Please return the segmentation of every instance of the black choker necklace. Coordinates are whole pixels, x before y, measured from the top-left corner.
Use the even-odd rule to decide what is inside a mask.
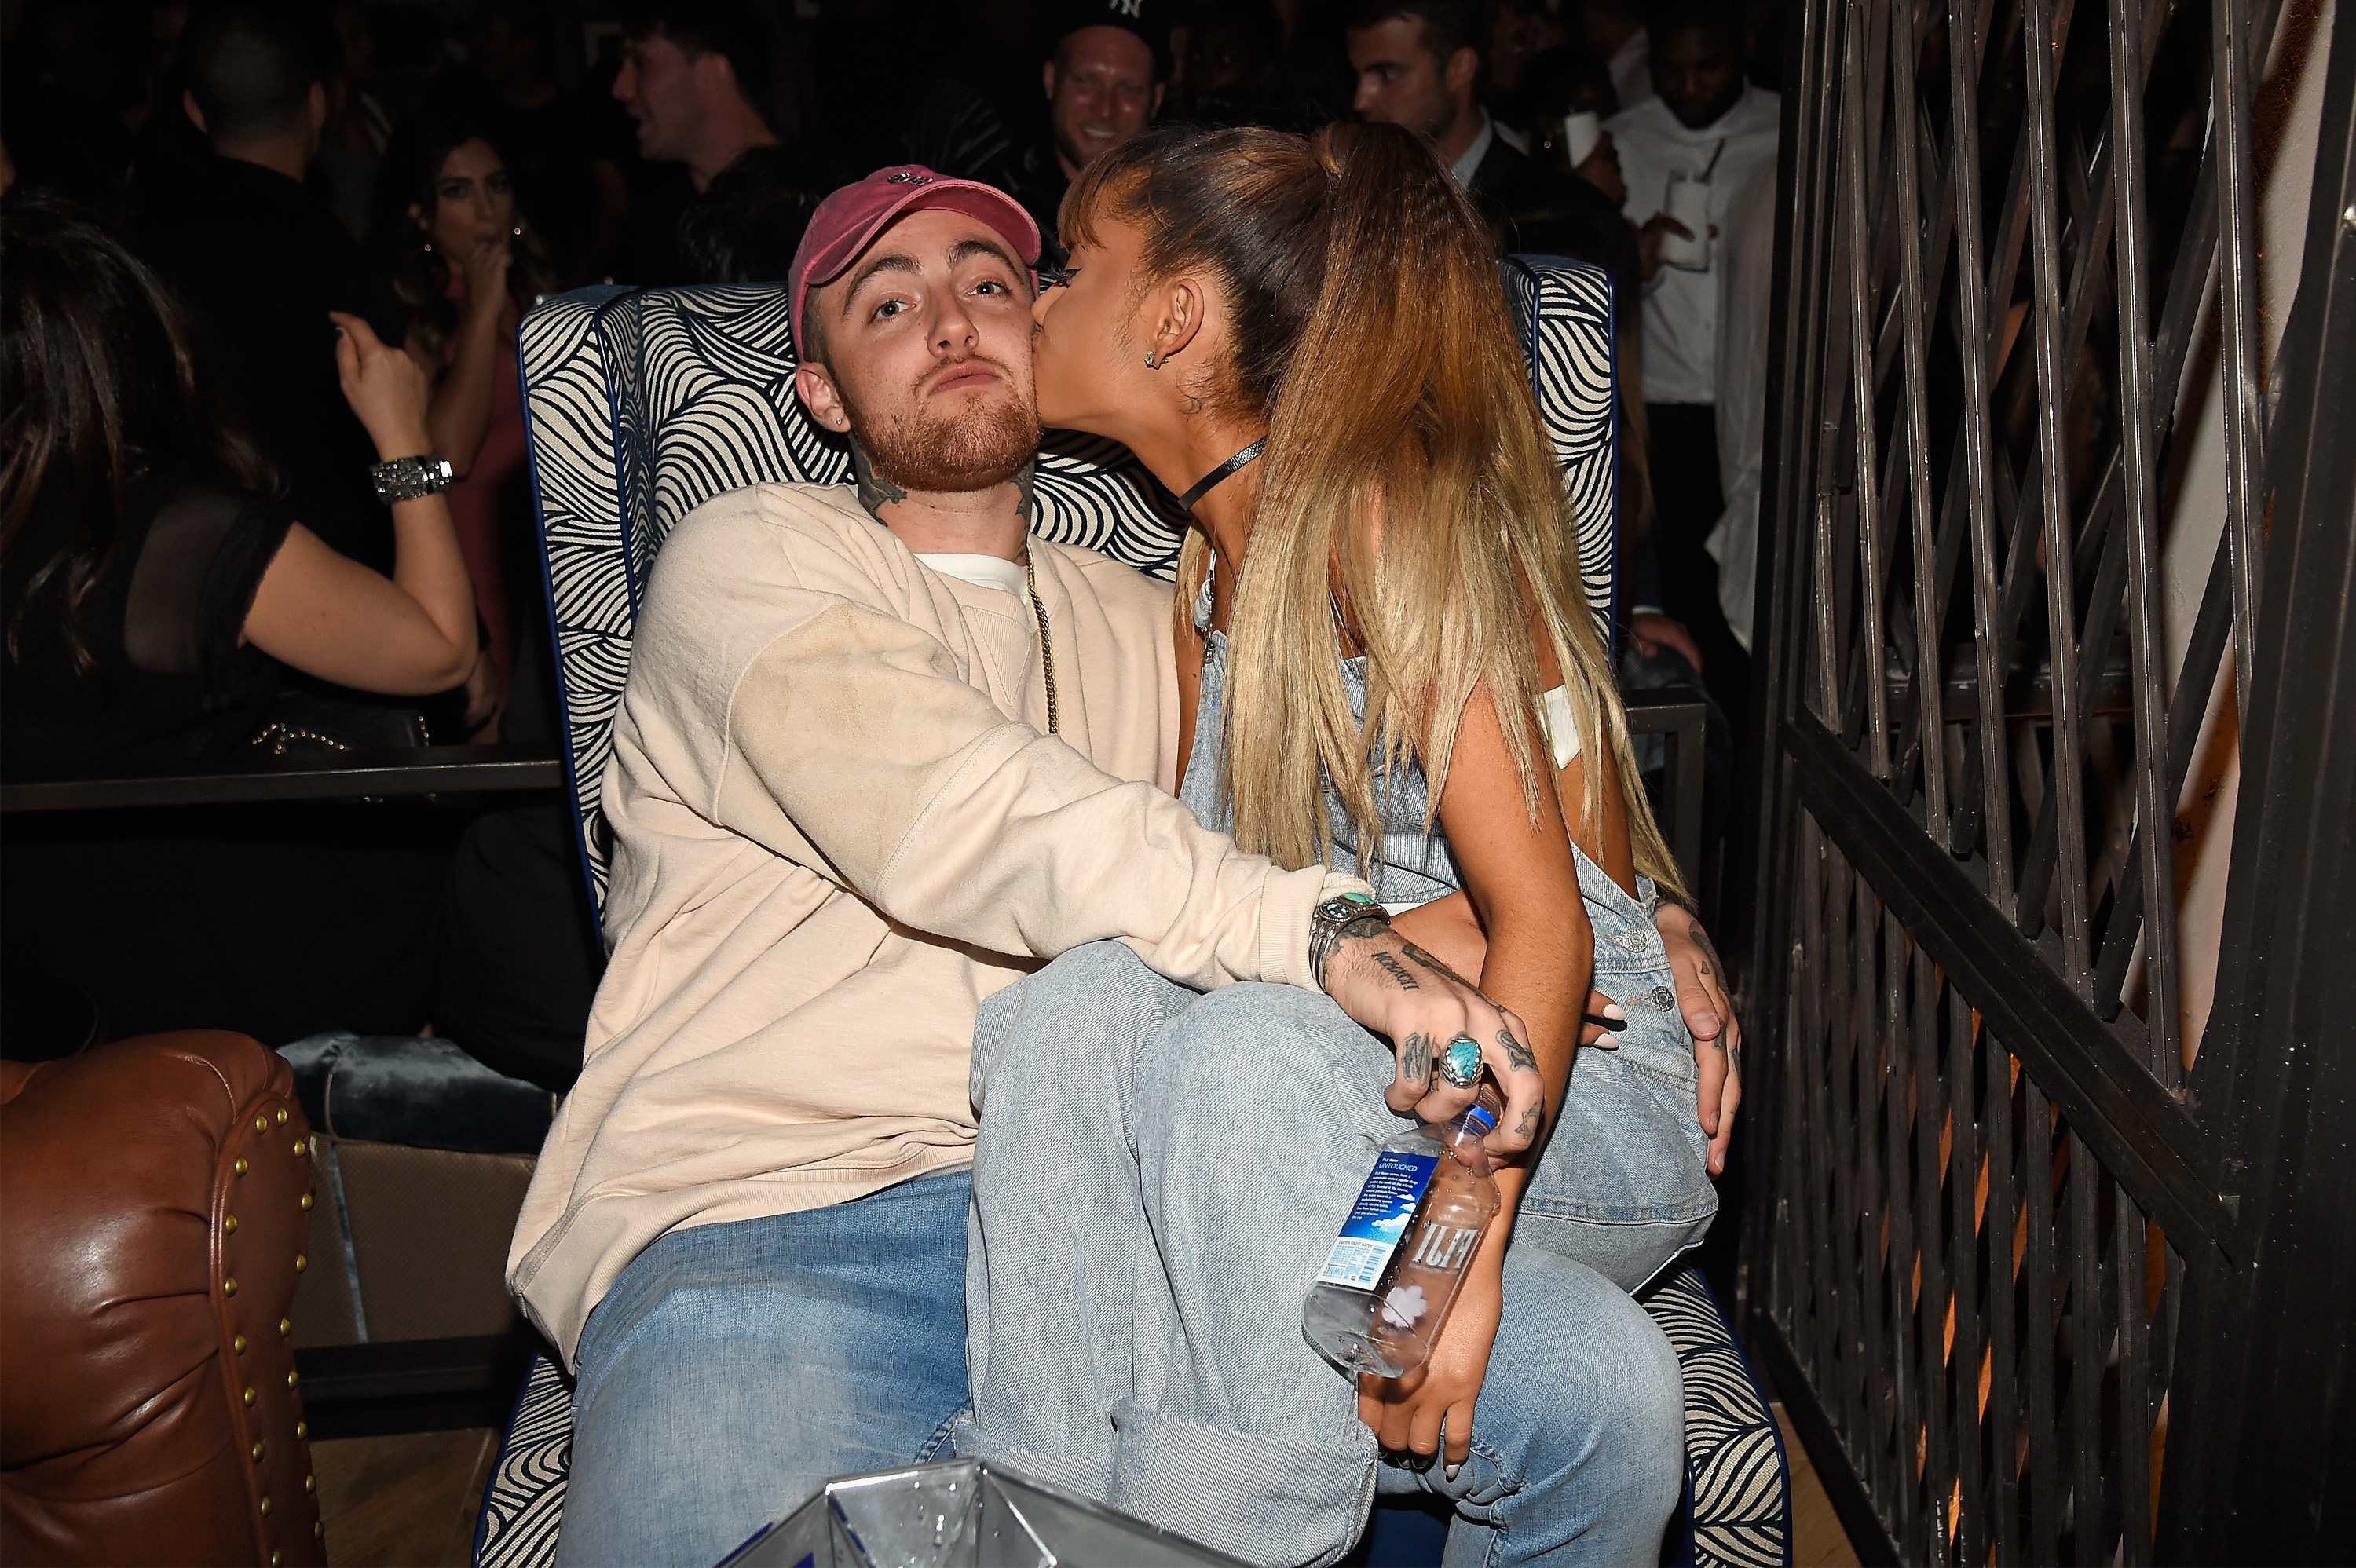
[[[1267,437],[1263,437],[1236,453],[1207,475],[1178,499],[1181,507],[1189,510],[1213,489],[1259,456],[1267,443]]]

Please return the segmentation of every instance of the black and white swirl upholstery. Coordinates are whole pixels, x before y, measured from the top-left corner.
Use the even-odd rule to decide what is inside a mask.
[[[1554,258],[1512,257],[1502,263],[1503,275],[1537,393],[1540,413],[1563,470],[1563,484],[1579,537],[1579,554],[1589,599],[1610,638],[1616,586],[1618,416],[1612,286],[1601,270]]]
[[[499,1564],[506,1568],[545,1568],[554,1563],[556,1541],[568,1477],[573,1392],[555,1364],[544,1357],[534,1357],[486,1488],[474,1542],[474,1561],[478,1564]]]
[[[709,497],[759,481],[840,482],[850,474],[847,450],[808,420],[796,399],[783,288],[632,291],[606,288],[565,294],[527,315],[519,335],[530,457],[585,875],[601,911],[607,870],[599,794],[647,569],[672,525]],[[1689,1495],[1681,1562],[1745,1564],[1789,1562],[1787,1484],[1772,1418],[1697,1270],[1656,1288],[1647,1302],[1685,1364]],[[1511,258],[1502,268],[1543,417],[1561,463],[1590,600],[1608,624],[1614,589],[1617,432],[1611,286],[1601,272],[1556,258]],[[1098,549],[1164,579],[1173,574],[1186,519],[1171,496],[1119,445],[1054,432],[1035,470],[1036,533]],[[483,1500],[476,1559],[487,1568],[535,1568],[552,1562],[569,1455],[572,1395],[558,1368],[535,1361]]]
[[[1678,1355],[1683,1376],[1687,1477],[1680,1507],[1685,1537],[1663,1561],[1676,1568],[1789,1568],[1794,1552],[1789,1476],[1779,1427],[1698,1264],[1687,1264],[1649,1288],[1641,1299]]]

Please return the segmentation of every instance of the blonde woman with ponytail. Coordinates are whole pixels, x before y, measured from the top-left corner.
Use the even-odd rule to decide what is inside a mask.
[[[1480,221],[1424,141],[1394,127],[1365,124],[1301,137],[1255,129],[1157,131],[1091,164],[1061,212],[1072,264],[1040,296],[1033,341],[1042,421],[1120,439],[1194,511],[1175,603],[1183,796],[1204,822],[1290,868],[1326,862],[1369,879],[1410,941],[1390,980],[1410,990],[1442,972],[1473,976],[1520,1033],[1467,1045],[1502,1085],[1537,1072],[1544,1102],[1515,1094],[1487,1146],[1504,1199],[1425,1367],[1355,1388],[1303,1342],[1300,1307],[1378,1147],[1451,1069],[1449,1041],[1372,1037],[1323,997],[1258,985],[1201,996],[1157,977],[1118,944],[1078,949],[982,1006],[972,1076],[980,1123],[968,1298],[974,1414],[957,1444],[1258,1563],[1328,1563],[1349,1549],[1376,1490],[1431,1492],[1453,1503],[1450,1563],[1652,1562],[1682,1477],[1680,1379],[1665,1340],[1628,1293],[1699,1239],[1716,1208],[1694,1060],[1651,899],[1676,877],[1642,792],[1607,655],[1583,595],[1557,471]]]

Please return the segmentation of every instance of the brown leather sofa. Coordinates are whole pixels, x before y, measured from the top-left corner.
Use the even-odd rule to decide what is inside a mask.
[[[197,1030],[116,1042],[58,1062],[0,1064],[0,1563],[15,1563],[324,1564],[326,1555],[288,1317],[316,1201],[312,1136],[284,1061],[242,1035]]]

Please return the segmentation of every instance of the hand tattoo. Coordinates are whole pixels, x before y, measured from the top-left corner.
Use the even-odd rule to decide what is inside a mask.
[[[1543,1119],[1543,1107],[1535,1105],[1526,1112],[1516,1130],[1518,1136],[1534,1139],[1537,1136]]]
[[[1537,1064],[1534,1054],[1514,1036],[1509,1029],[1499,1032],[1496,1042],[1506,1054],[1511,1065],[1517,1070],[1536,1071]]]
[[[1691,939],[1706,956],[1707,960],[1701,966],[1700,973],[1706,976],[1712,976],[1714,965],[1719,971],[1723,971],[1724,965],[1707,931],[1697,918],[1692,921],[1689,928]]]
[[[1402,989],[1409,991],[1419,990],[1420,987],[1411,975],[1389,953],[1377,951],[1371,955],[1374,962],[1389,975]]]
[[[1404,953],[1411,960],[1470,989],[1477,989],[1473,984],[1443,962],[1414,944],[1402,938]]]
[[[1316,961],[1318,987],[1322,989],[1326,987],[1326,970],[1342,943],[1354,939],[1377,937],[1390,929],[1387,916],[1378,913],[1356,918],[1343,926],[1331,944],[1320,954],[1318,944],[1312,940],[1312,952]]]
[[[1431,1050],[1430,1036],[1420,1031],[1409,1033],[1400,1049],[1400,1069],[1404,1079],[1419,1089],[1428,1087],[1430,1073]]]

